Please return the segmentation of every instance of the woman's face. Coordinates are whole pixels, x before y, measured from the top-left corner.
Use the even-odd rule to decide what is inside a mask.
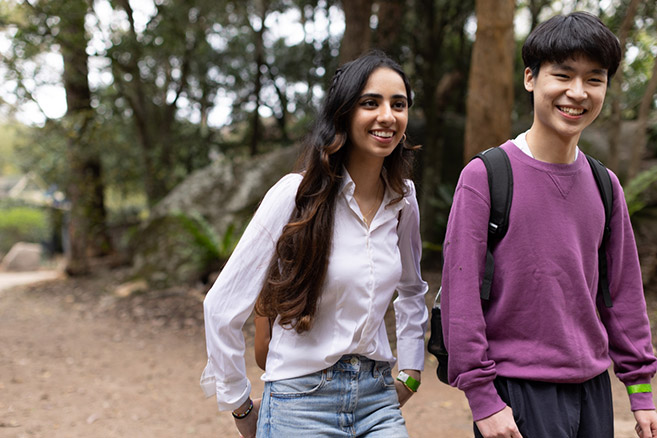
[[[380,159],[381,161],[392,152],[402,139],[408,123],[408,98],[402,77],[392,69],[385,67],[380,67],[371,74],[363,89],[350,118],[349,130],[350,156],[350,161],[354,160]]]

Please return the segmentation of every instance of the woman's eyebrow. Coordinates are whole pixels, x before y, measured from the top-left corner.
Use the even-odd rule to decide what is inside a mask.
[[[383,95],[376,93],[365,93],[360,96],[360,98],[372,98],[383,99]],[[396,94],[391,97],[394,99],[406,99],[407,101],[407,96],[402,94]]]

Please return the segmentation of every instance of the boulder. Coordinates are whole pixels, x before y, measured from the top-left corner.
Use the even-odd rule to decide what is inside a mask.
[[[134,277],[145,279],[153,288],[163,288],[207,279],[208,275],[221,267],[267,190],[284,175],[292,170],[299,151],[298,146],[279,149],[259,157],[231,160],[221,157],[208,166],[195,172],[175,188],[160,202],[154,207],[148,220],[141,229],[131,246],[135,249],[134,262]]]
[[[201,280],[216,269],[220,259],[217,245],[213,239],[204,232],[204,225],[200,219],[180,213],[176,213],[157,217],[147,223],[137,237],[136,248],[133,265],[133,274],[136,284],[140,284],[139,280],[145,280],[151,288],[160,289],[193,283]]]
[[[285,174],[291,171],[299,152],[299,147],[287,147],[259,156],[230,160],[224,156],[220,156],[210,165],[193,173],[174,189],[161,201],[156,205],[152,212],[152,217],[155,218],[180,211],[200,215],[207,221],[221,239],[229,231],[231,225],[238,230],[242,230],[254,212],[258,204],[268,189]]]
[[[41,245],[32,243],[18,242],[13,245],[9,251],[4,257],[0,265],[0,269],[4,271],[12,271],[17,272],[30,271],[34,271],[40,268],[43,251]]]

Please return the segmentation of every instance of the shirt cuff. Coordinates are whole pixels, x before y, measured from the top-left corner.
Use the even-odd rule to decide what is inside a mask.
[[[217,400],[219,411],[232,411],[240,407],[249,397],[251,390],[251,385],[247,378],[242,380],[243,381],[229,384],[222,383],[217,381]]]
[[[478,421],[486,418],[504,409],[507,405],[500,397],[492,381],[491,382],[465,390],[464,391],[472,412],[473,417],[473,421]]]
[[[398,367],[399,370],[408,369],[423,371],[424,370],[425,350],[425,346],[424,339],[397,339]]]
[[[228,383],[217,380],[214,374],[211,362],[209,360],[200,379],[200,385],[206,397],[217,396],[218,407],[220,411],[233,411],[242,405],[249,397],[251,390],[251,385],[247,377],[239,380],[240,381]]]

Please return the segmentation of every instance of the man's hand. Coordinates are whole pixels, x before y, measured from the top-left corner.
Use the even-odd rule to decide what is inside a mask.
[[[401,407],[409,400],[414,393],[400,381],[395,379],[395,388],[397,392],[398,399]],[[405,369],[404,372],[419,382],[421,381],[421,373],[419,370],[415,370]]]
[[[245,418],[241,419],[234,418],[235,424],[240,434],[240,438],[255,438],[256,436],[258,413],[260,406],[261,402],[260,398],[253,400],[253,409]],[[246,404],[250,400],[247,400]],[[238,408],[240,411],[242,410]]]
[[[657,412],[654,410],[638,410],[633,412],[635,418],[637,423],[635,427],[638,437],[643,438],[657,438]]]
[[[517,426],[513,417],[512,409],[508,406],[502,410],[490,416],[476,422],[477,427],[484,438],[522,438]]]

